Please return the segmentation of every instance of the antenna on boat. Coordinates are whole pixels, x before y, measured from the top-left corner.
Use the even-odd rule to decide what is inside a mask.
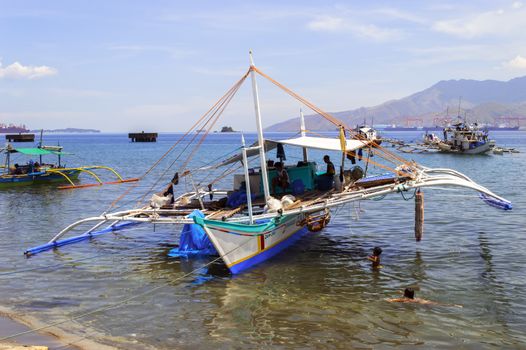
[[[254,69],[255,65],[253,59],[252,50],[249,51],[250,63],[250,72],[252,83],[254,102],[256,118],[256,123],[258,135],[258,143],[260,148],[260,152],[261,172],[262,177],[265,200],[267,200],[270,196],[266,163],[265,150],[265,141],[263,135],[259,98],[255,73]]]

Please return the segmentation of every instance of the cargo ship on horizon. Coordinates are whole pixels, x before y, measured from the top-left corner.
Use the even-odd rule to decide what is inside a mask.
[[[399,126],[392,124],[394,125],[389,125],[383,128],[384,131],[417,131],[423,129],[416,126],[410,127],[411,126],[402,127],[404,126]]]
[[[7,124],[0,123],[0,133],[26,133],[30,131],[31,130],[27,129],[25,125],[18,125],[11,124],[7,125]]]

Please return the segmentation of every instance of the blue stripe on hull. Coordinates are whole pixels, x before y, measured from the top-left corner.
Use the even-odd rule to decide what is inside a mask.
[[[296,232],[286,239],[269,249],[249,259],[232,266],[229,268],[232,274],[237,274],[268,259],[269,259],[282,251],[296,242],[304,235],[308,232],[307,228],[305,227]]]

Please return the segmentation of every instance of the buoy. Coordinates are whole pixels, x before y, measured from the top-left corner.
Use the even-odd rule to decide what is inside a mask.
[[[424,193],[419,190],[418,190],[415,195],[415,238],[417,242],[421,241],[422,237],[423,237],[424,219]]]

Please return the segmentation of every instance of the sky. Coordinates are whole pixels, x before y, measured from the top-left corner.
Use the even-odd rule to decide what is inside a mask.
[[[516,1],[311,1],[118,1],[57,1],[0,1],[0,123],[26,124],[30,129],[93,128],[106,132],[153,131],[162,132],[185,131],[246,72],[249,66],[249,50],[253,50],[256,67],[324,110],[334,112],[375,105],[406,96],[429,87],[439,81],[451,79],[504,80],[526,75],[526,2]],[[258,77],[263,125],[267,126],[297,116],[302,105],[262,78]],[[216,126],[230,125],[237,130],[252,131],[256,129],[250,81],[247,80]]]

